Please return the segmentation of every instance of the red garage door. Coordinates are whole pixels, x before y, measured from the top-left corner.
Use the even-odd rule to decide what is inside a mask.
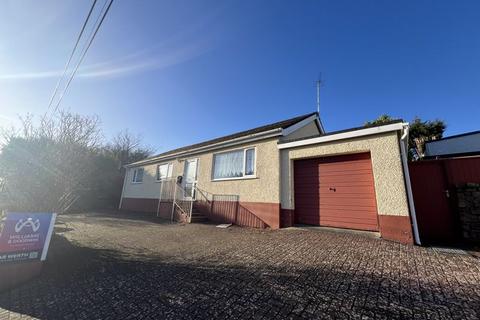
[[[294,161],[295,222],[295,223],[364,230],[378,231],[378,225],[373,173],[369,153],[356,154],[301,160]]]

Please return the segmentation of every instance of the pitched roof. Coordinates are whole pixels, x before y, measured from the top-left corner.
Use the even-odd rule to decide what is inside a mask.
[[[164,152],[134,163],[128,165],[146,162],[153,159],[163,157],[174,154],[189,150],[190,149],[194,149],[230,140],[273,130],[278,129],[278,130],[285,129],[291,126],[312,116],[317,114],[317,112],[311,112],[313,113],[306,114],[285,120],[265,125],[251,129],[213,139],[198,143],[178,148]]]
[[[475,135],[480,133],[480,130],[476,131],[475,131],[463,133],[446,137],[443,137],[439,139],[428,141],[426,141],[426,144],[428,144],[442,141],[454,138],[458,138],[471,135]]]

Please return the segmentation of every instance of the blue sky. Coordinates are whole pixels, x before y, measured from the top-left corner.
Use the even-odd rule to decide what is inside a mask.
[[[321,70],[324,83],[321,99],[321,116],[327,132],[361,125],[383,113],[410,120],[416,115],[426,119],[440,118],[448,123],[447,135],[480,129],[480,1],[252,1],[137,1],[115,0],[107,18],[61,106],[82,114],[99,114],[107,138],[124,128],[142,135],[146,143],[160,151],[231,133],[315,110],[315,80]],[[16,114],[45,113],[50,97],[90,6],[90,1],[11,1],[0,2],[0,126],[15,123]]]

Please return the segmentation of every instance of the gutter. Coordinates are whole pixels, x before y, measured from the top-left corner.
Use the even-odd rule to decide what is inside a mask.
[[[404,124],[403,130],[403,134],[400,140],[400,144],[402,160],[404,174],[407,191],[408,202],[412,219],[413,228],[415,241],[416,244],[421,245],[416,215],[416,212],[414,204],[411,184],[409,171],[408,166],[408,162],[406,149],[406,145],[408,145],[409,126],[408,124]]]
[[[403,130],[405,123],[400,123],[396,123],[375,127],[366,128],[357,130],[338,133],[329,134],[317,137],[311,138],[295,141],[278,144],[278,149],[287,149],[289,148],[316,144],[340,140],[354,138],[371,135],[387,132]]]

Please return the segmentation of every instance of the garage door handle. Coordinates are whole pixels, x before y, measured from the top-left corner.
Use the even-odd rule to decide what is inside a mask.
[[[336,188],[332,187],[334,188],[330,187],[329,190],[332,191],[336,192]]]

